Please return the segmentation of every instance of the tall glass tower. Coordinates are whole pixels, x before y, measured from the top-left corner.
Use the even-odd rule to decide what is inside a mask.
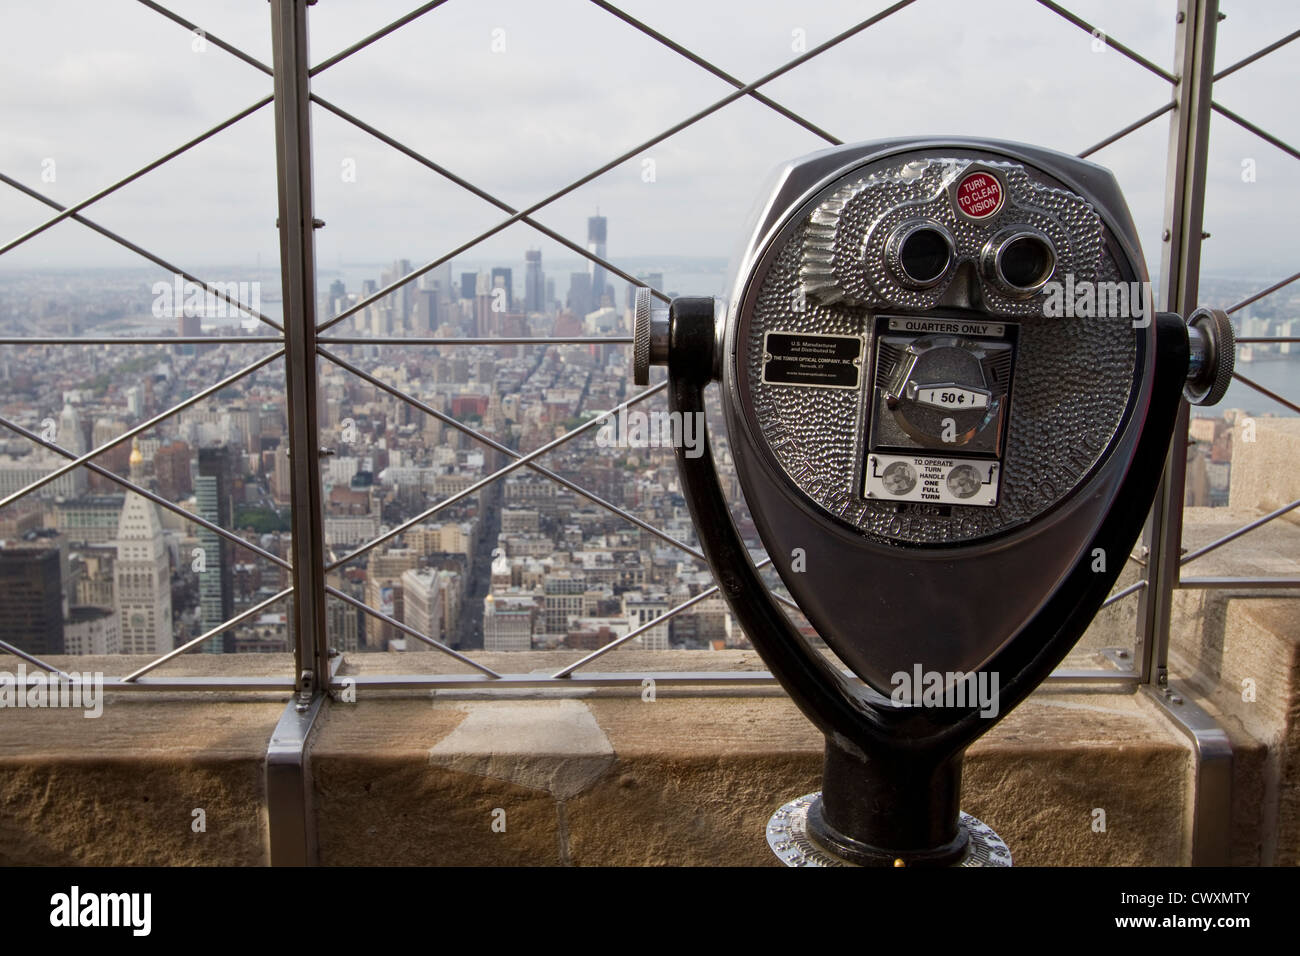
[[[233,547],[229,540],[201,527],[196,534],[205,556],[205,568],[199,573],[200,625],[204,632],[215,628],[233,616]],[[227,448],[222,446],[200,448],[198,455],[198,474],[193,481],[198,515],[223,528],[231,527],[231,463]],[[221,653],[226,649],[227,637],[233,651],[233,634],[219,634],[204,642],[202,650],[206,653]]]
[[[525,277],[525,293],[524,312],[529,313],[535,313],[544,311],[545,305],[545,279],[542,267],[542,255],[541,250],[534,249],[525,251],[526,270]]]
[[[588,218],[588,251],[602,258],[606,258],[606,218],[599,215]],[[595,262],[589,262],[589,272],[591,279],[590,303],[588,311],[593,311],[601,307],[604,294],[606,293],[606,270]]]

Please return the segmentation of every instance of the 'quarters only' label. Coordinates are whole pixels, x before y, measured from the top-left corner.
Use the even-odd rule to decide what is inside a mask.
[[[1002,338],[1006,332],[1006,326],[1001,323],[993,323],[976,320],[962,320],[931,318],[899,318],[888,319],[888,331],[898,331],[929,334],[992,336]]]

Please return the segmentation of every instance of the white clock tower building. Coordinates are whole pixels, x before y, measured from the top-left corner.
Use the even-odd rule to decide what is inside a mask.
[[[154,504],[138,494],[127,493],[119,523],[117,539],[117,555],[114,568],[115,592],[120,624],[121,652],[125,654],[161,654],[173,649],[173,628],[169,562],[160,521]]]

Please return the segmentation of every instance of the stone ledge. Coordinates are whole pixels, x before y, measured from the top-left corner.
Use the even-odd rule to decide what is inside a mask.
[[[1170,669],[1205,698],[1202,703],[1228,732],[1234,748],[1235,844],[1245,851],[1244,833],[1253,829],[1254,862],[1291,866],[1300,863],[1300,601],[1228,590],[1179,593],[1175,613],[1203,621],[1199,640],[1189,640],[1177,630],[1170,648]]]
[[[1235,589],[1175,591],[1169,657],[1171,675],[1202,695],[1200,702],[1228,733],[1234,748],[1233,863],[1295,865],[1300,862],[1300,600],[1300,589]],[[1287,523],[1288,514],[1183,566],[1183,576],[1268,577],[1296,574],[1296,526]],[[1184,545],[1190,549],[1200,548],[1263,515],[1252,509],[1194,508],[1185,511]],[[1261,419],[1259,423],[1300,434],[1300,424]],[[1294,480],[1275,461],[1273,481]]]
[[[284,700],[156,699],[117,694],[98,719],[84,719],[80,710],[0,710],[0,865],[259,865],[267,863],[263,768],[269,736],[284,707]],[[205,811],[206,832],[194,832],[195,808]]]
[[[772,692],[717,695],[660,688],[653,703],[636,693],[590,692],[581,698],[478,700],[390,692],[363,694],[357,704],[330,703],[322,714],[311,750],[321,863],[347,865],[457,864],[518,865],[774,864],[761,834],[769,814],[784,801],[817,788],[821,762],[821,738],[787,698]],[[280,696],[116,694],[95,721],[68,710],[0,711],[0,864],[263,864],[267,861],[262,768],[267,741],[286,701]],[[1181,735],[1144,699],[1128,694],[1054,686],[1041,689],[971,749],[967,759],[963,807],[991,824],[1007,839],[1019,864],[1066,865],[1178,864],[1181,857],[1191,769],[1191,751]],[[192,832],[192,809],[206,810],[207,832]],[[1106,832],[1091,829],[1097,807],[1106,812]],[[505,811],[505,832],[493,831],[494,810]]]

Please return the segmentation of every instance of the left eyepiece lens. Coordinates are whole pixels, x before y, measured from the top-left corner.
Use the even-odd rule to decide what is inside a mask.
[[[949,271],[953,257],[952,239],[942,230],[931,224],[916,223],[902,226],[893,238],[890,258],[894,273],[905,286],[918,289],[931,287],[942,280]]]

